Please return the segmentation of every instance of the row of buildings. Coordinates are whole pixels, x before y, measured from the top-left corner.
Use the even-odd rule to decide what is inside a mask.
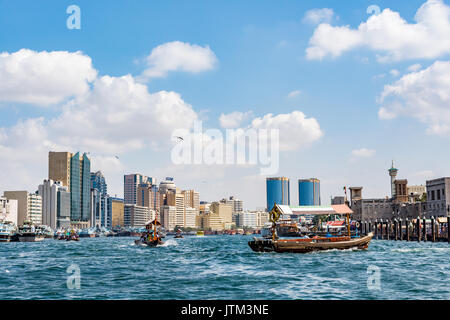
[[[331,205],[348,204],[354,213],[353,217],[355,220],[366,221],[378,219],[402,219],[406,218],[411,219],[420,218],[444,217],[450,214],[450,178],[445,177],[426,181],[425,185],[408,185],[408,179],[397,179],[398,170],[393,163],[388,172],[390,180],[389,188],[391,194],[383,198],[363,198],[363,187],[349,187],[350,199],[347,199],[347,188],[344,187],[345,195],[332,198]],[[274,203],[281,205],[291,206],[289,179],[285,177],[267,178],[266,184],[267,212],[273,208]],[[320,189],[320,180],[313,178],[311,179],[302,179],[298,180],[298,201],[299,207],[306,207],[310,206],[312,210],[320,209],[321,204]]]
[[[259,211],[243,211],[243,201],[232,196],[213,203],[200,202],[199,192],[192,190],[182,190],[176,186],[173,178],[167,177],[158,184],[155,178],[139,174],[124,174],[124,198],[113,197],[108,194],[107,182],[101,171],[91,172],[91,163],[87,153],[49,152],[48,161],[48,178],[43,180],[34,193],[26,191],[5,191],[0,199],[0,219],[9,220],[20,226],[25,221],[30,221],[37,225],[48,225],[54,229],[72,227],[78,228],[99,227],[142,227],[150,220],[157,218],[167,230],[182,228],[214,230],[231,229],[235,227],[261,227],[267,220],[267,213]]]

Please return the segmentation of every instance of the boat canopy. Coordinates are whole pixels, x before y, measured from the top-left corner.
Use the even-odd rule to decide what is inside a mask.
[[[150,221],[145,224],[146,226],[149,225],[155,225],[155,221],[156,221],[156,225],[160,226],[161,224],[159,221],[155,220],[151,221]]]
[[[277,205],[280,212],[284,215],[289,215],[287,216],[294,215],[342,215],[353,214],[353,211],[345,204],[339,204],[341,205],[321,206],[297,206]]]

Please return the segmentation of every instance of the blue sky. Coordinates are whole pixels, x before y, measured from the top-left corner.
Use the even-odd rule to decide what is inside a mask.
[[[175,41],[209,48],[218,60],[215,66],[200,72],[171,71],[164,77],[151,78],[145,83],[150,93],[168,91],[178,93],[209,128],[221,128],[220,114],[253,111],[244,126],[254,118],[300,111],[308,118],[315,118],[323,135],[306,145],[280,154],[281,161],[279,175],[291,177],[291,201],[297,203],[296,179],[316,177],[322,180],[322,199],[326,203],[332,195],[341,195],[343,185],[362,185],[365,197],[381,197],[389,194],[389,178],[387,172],[392,158],[400,170],[399,175],[414,184],[424,184],[426,179],[448,175],[449,140],[446,128],[448,100],[440,94],[442,108],[429,113],[425,102],[418,111],[411,105],[406,109],[392,111],[397,115],[391,119],[380,117],[379,113],[385,102],[378,101],[386,86],[395,84],[408,74],[429,68],[437,61],[448,61],[450,50],[444,45],[439,52],[429,52],[430,43],[425,43],[419,30],[412,28],[411,34],[419,33],[403,45],[394,48],[388,44],[397,40],[390,35],[396,34],[395,18],[382,10],[388,9],[412,25],[418,23],[413,17],[427,1],[214,1],[40,1],[0,1],[0,52],[14,53],[20,50],[81,52],[92,59],[92,68],[101,76],[120,77],[129,74],[135,79],[147,68],[146,61],[154,48]],[[36,154],[40,157],[31,165],[19,156],[22,150],[17,144],[40,144],[39,140],[31,142],[15,138],[12,132],[19,122],[42,117],[46,131],[50,121],[61,114],[65,104],[74,97],[69,94],[62,101],[44,106],[7,96],[0,81],[0,138],[0,146],[6,155],[0,156],[0,164],[9,171],[0,174],[0,190],[21,189],[34,190],[47,173],[45,150],[49,144],[94,153],[93,167],[104,171],[112,194],[122,194],[121,175],[137,171],[154,177],[174,176],[179,187],[199,189],[202,200],[214,200],[231,195],[243,199],[247,209],[265,206],[265,177],[258,175],[258,168],[220,167],[197,166],[193,168],[173,166],[170,161],[170,149],[139,147],[127,150],[125,139],[121,148],[98,151],[88,149],[93,144],[54,141],[51,136],[57,131],[49,131]],[[320,23],[325,23],[335,30],[344,26],[353,31],[372,16],[366,12],[370,5],[378,5],[382,12],[380,39],[386,38],[385,44],[378,44],[375,34],[363,34],[358,46],[347,45],[336,56],[332,56],[334,36],[330,33],[322,35],[324,58],[308,58],[307,50]],[[73,3],[81,8],[81,30],[66,29],[66,8]],[[333,15],[327,19],[314,24],[305,18],[309,10],[332,9]],[[436,46],[450,39],[444,17],[443,27],[425,24],[432,33],[433,27],[443,31],[442,39],[434,39]],[[450,93],[449,85],[437,75],[435,76],[443,93]],[[393,96],[407,104],[412,95],[407,92]],[[430,0],[428,4],[448,8],[450,2]],[[381,62],[378,56],[392,53],[400,57]],[[149,131],[149,140],[162,141],[157,134]],[[432,81],[428,78],[417,84],[421,88]],[[419,63],[421,67],[413,72],[407,68]],[[430,133],[428,129],[439,124],[439,130]],[[120,157],[120,164],[111,160],[117,153]],[[152,127],[153,118],[142,121]],[[299,91],[299,95],[288,97],[293,91]],[[96,153],[102,160],[95,164]],[[11,180],[15,173],[19,178]]]

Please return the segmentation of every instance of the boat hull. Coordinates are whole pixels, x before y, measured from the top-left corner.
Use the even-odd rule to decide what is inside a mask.
[[[19,235],[19,242],[39,242],[44,241],[45,237],[44,235]]]
[[[151,247],[155,247],[163,244],[163,242],[159,240],[151,241],[144,241],[144,242],[140,240],[135,240],[135,244],[137,245],[141,245]]]
[[[367,249],[369,244],[373,237],[372,232],[370,234],[364,237],[352,239],[346,238],[330,238],[308,239],[278,240],[273,241],[266,239],[256,239],[248,243],[251,249],[256,252],[273,252],[282,253],[286,252],[293,253],[307,253],[317,251],[323,251],[336,249],[340,250],[355,249],[363,250]]]

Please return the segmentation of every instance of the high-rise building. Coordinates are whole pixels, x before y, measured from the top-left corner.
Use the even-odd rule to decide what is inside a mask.
[[[124,175],[124,203],[127,204],[137,204],[137,194],[139,185],[142,184],[147,183],[151,185],[156,183],[156,180],[150,177],[142,175],[143,174],[127,174],[129,175]]]
[[[71,187],[70,181],[71,175],[70,177],[71,159],[73,154],[69,152],[55,152],[49,151],[48,174],[48,179],[55,181],[60,181],[62,185],[67,187],[70,193],[70,185]]]
[[[63,186],[67,186],[70,193],[71,203],[71,213],[70,217],[72,225],[78,227],[87,227],[91,216],[91,193],[90,170],[90,160],[85,152],[82,156],[79,152],[75,154],[68,152],[49,152],[49,180],[57,181],[61,181]]]
[[[0,220],[4,221],[8,221],[13,223],[17,226],[18,224],[18,201],[13,199],[9,199],[5,197],[0,197]]]
[[[189,228],[195,228],[197,227],[197,223],[196,219],[198,215],[198,210],[194,208],[190,207],[186,207],[185,210],[185,222],[184,227]]]
[[[27,191],[4,191],[4,197],[11,199],[17,200],[17,212],[18,216],[17,221],[18,225],[22,225],[26,221],[30,221],[36,225],[42,225],[42,197],[36,194],[32,194]]]
[[[392,165],[390,169],[388,170],[391,180],[391,197],[394,198],[395,196],[395,182],[398,171],[398,169],[394,168],[394,163],[392,160]]]
[[[160,210],[162,211],[160,212],[161,218],[161,223],[163,227],[167,230],[173,230],[177,226],[176,221],[177,210],[175,206],[162,205]]]
[[[38,193],[42,198],[42,223],[54,229],[60,227],[68,227],[70,224],[70,193],[67,191],[68,187],[62,185],[61,181],[54,181],[50,179],[46,179],[38,188]]]
[[[247,211],[243,211],[243,212],[238,213],[236,221],[236,226],[240,228],[247,227],[252,228],[256,228],[257,226],[257,216],[256,212]]]
[[[266,178],[266,187],[267,205],[266,210],[269,211],[272,209],[275,203],[279,205],[290,205],[290,182],[288,178],[284,177],[279,177],[275,178]]]
[[[210,207],[211,212],[218,214],[222,220],[226,227],[227,224],[232,224],[232,209],[231,205],[219,202],[213,202]]]
[[[98,227],[96,226],[112,228],[111,205],[110,198],[107,192],[107,186],[105,178],[100,170],[94,173],[90,173],[91,191],[91,227]]]
[[[309,179],[299,179],[298,182],[299,202],[299,206],[321,206],[320,189],[320,180],[315,178]]]
[[[223,202],[230,205],[232,208],[232,213],[235,214],[242,212],[243,212],[243,201],[238,199],[233,196],[230,196],[229,199],[224,199],[220,202]]]
[[[148,207],[136,206],[138,205],[132,204],[125,204],[124,207],[124,223],[125,227],[144,227],[146,223],[150,220],[149,209]]]
[[[122,227],[125,225],[124,222],[124,200],[120,198],[116,198],[110,197],[109,200],[111,204],[111,227],[115,227],[118,226]]]
[[[183,190],[182,193],[184,194],[185,198],[185,203],[186,207],[190,207],[199,210],[200,208],[199,192],[198,192],[194,190]]]

